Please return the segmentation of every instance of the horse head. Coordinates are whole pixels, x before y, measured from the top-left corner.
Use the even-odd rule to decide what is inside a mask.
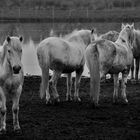
[[[6,62],[7,65],[5,66],[9,66],[11,70],[14,74],[18,74],[20,71],[22,67],[21,61],[22,51],[22,44],[23,38],[21,37],[10,37],[8,36],[4,42],[3,44],[4,50],[4,56],[3,61]]]
[[[134,24],[129,25],[131,24],[125,24],[127,25],[122,24],[122,29],[119,35],[119,39],[118,37],[119,40],[120,38],[123,43],[127,43],[129,47],[130,46],[132,48],[134,37]]]

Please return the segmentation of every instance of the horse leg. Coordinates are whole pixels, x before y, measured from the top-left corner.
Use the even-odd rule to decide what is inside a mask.
[[[2,106],[2,102],[0,97],[0,110]]]
[[[19,101],[22,90],[22,86],[20,85],[16,92],[14,93],[12,99],[13,105],[12,106],[13,120],[14,131],[18,133],[20,133],[20,128],[18,116],[19,110]]]
[[[103,76],[101,80],[102,82],[106,82],[106,76],[107,74]]]
[[[83,67],[79,68],[81,69],[76,70],[75,84],[75,88],[74,99],[76,101],[81,101],[81,99],[79,97],[79,90],[81,78],[81,76],[83,72]]]
[[[45,67],[41,68],[42,72],[42,77],[40,91],[40,97],[43,98],[46,94],[46,103],[47,105],[50,100],[49,87],[49,68],[44,66]]]
[[[72,101],[71,93],[72,81],[71,73],[70,72],[67,76],[67,88],[66,101]]]
[[[121,95],[125,103],[127,104],[128,102],[126,95],[126,88],[127,78],[128,74],[124,73],[122,73],[122,77],[121,88]]]
[[[131,67],[131,79],[134,79],[134,59],[133,59]]]
[[[1,87],[0,89],[0,96],[1,102],[0,115],[0,134],[2,134],[6,132],[6,97]]]
[[[49,81],[52,91],[52,95],[54,99],[54,101],[59,102],[60,102],[59,95],[57,91],[56,85],[57,87],[57,81],[60,77],[61,76],[61,72],[57,71],[53,71],[53,74],[51,79],[50,82]]]
[[[136,58],[136,67],[135,78],[137,82],[138,80],[139,68],[139,58]]]
[[[114,88],[113,99],[113,103],[117,103],[118,99],[118,95],[119,83],[118,74],[114,74],[113,77],[114,75]]]
[[[110,74],[110,80],[113,81],[113,74]]]

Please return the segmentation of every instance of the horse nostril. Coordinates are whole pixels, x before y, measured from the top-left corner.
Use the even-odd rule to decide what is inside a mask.
[[[13,68],[13,72],[16,74],[18,74],[21,68],[21,66],[17,65],[19,66],[14,66]]]

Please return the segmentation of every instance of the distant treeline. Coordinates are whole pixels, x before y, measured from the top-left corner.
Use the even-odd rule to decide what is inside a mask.
[[[55,7],[53,8],[59,8],[65,10],[63,9],[80,8],[86,8],[96,10],[108,9],[117,8],[125,8],[136,7],[140,7],[140,0],[0,0],[0,5],[1,9],[5,8],[10,8],[10,9],[19,7],[20,8],[38,9],[43,9]]]

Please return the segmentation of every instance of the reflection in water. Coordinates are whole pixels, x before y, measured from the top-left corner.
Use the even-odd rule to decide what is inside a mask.
[[[37,59],[36,50],[37,44],[36,44],[30,39],[31,40],[27,43],[23,45],[23,52],[22,61],[24,70],[24,74],[27,75],[27,74],[34,75],[41,75],[41,71],[39,66],[38,63]]]

